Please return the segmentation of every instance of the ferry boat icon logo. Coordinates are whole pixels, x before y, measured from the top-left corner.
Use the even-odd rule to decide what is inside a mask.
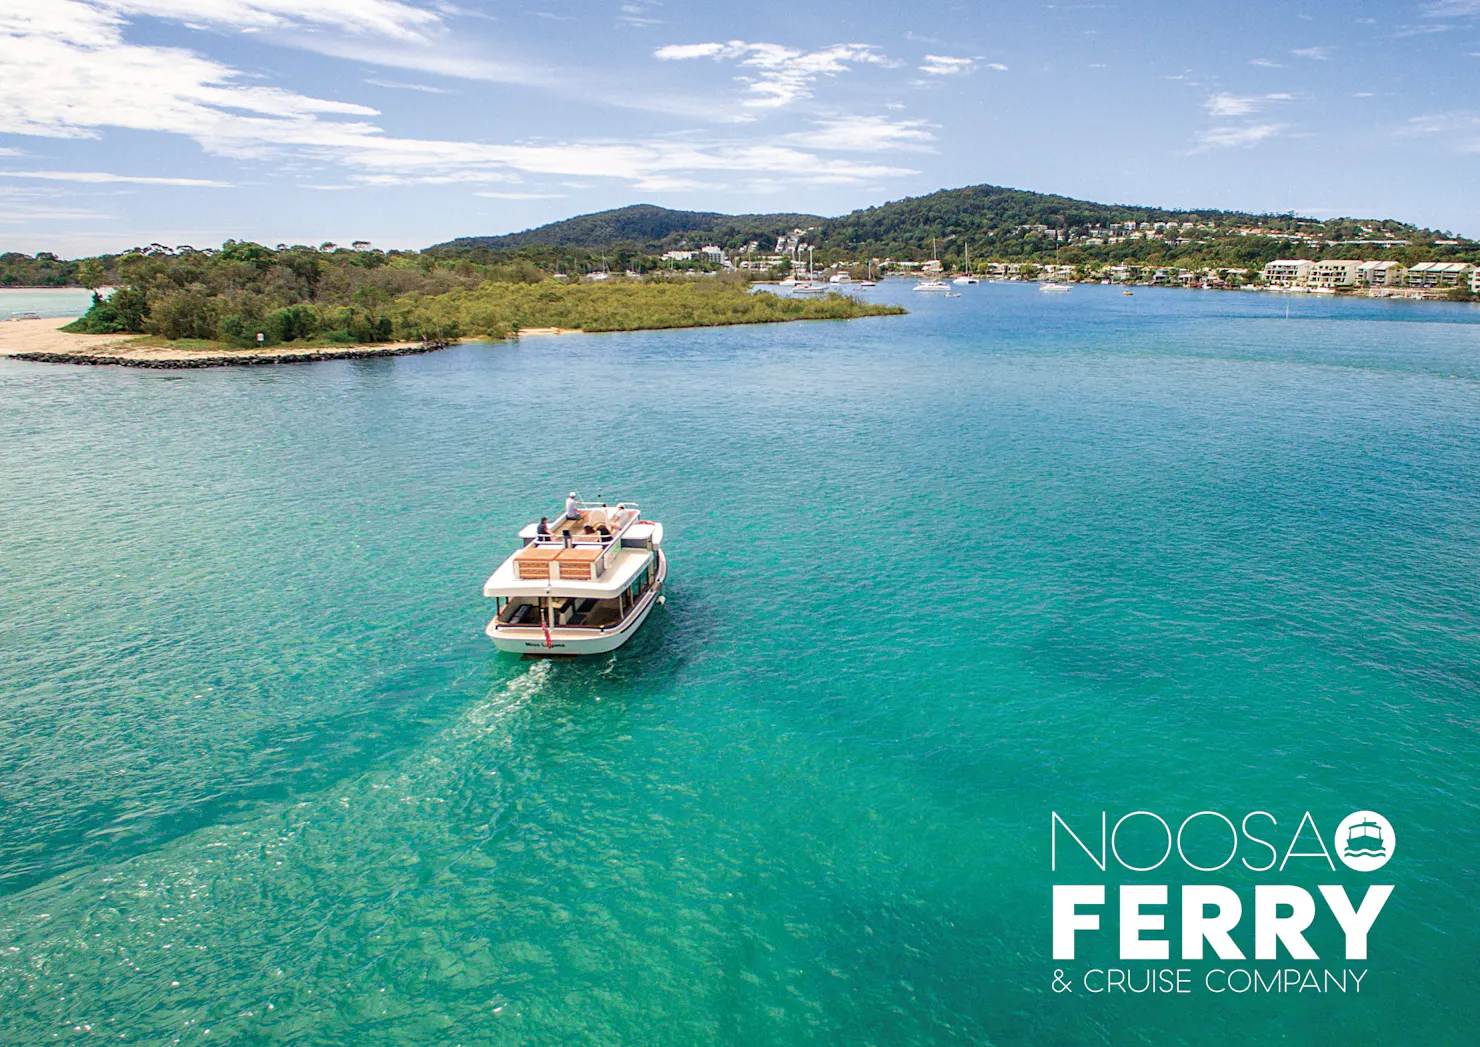
[[[1395,846],[1395,834],[1388,820],[1376,812],[1363,810],[1351,813],[1338,825],[1333,841],[1337,854],[1345,865],[1357,871],[1370,872],[1382,867],[1392,856]]]

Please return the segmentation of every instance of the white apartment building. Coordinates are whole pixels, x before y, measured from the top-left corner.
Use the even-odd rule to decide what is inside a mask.
[[[1305,286],[1314,263],[1304,259],[1277,259],[1265,265],[1262,271],[1263,280],[1271,286],[1282,287]]]
[[[716,263],[722,263],[725,259],[724,251],[720,247],[711,245],[701,247],[700,251],[705,261]]]
[[[1404,284],[1407,272],[1406,268],[1399,263],[1391,261],[1367,261],[1358,266],[1358,284],[1371,287],[1398,287]]]
[[[1358,283],[1361,260],[1323,260],[1314,263],[1307,277],[1307,285],[1311,287],[1329,288],[1352,287]]]
[[[1421,262],[1410,267],[1407,276],[1407,286],[1422,288],[1442,288],[1458,286],[1467,281],[1472,268],[1468,263],[1452,262]]]
[[[1480,294],[1480,267],[1473,267],[1470,273],[1469,285],[1470,289],[1473,293]]]

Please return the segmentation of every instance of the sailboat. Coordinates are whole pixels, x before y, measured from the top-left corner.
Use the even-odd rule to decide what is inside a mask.
[[[913,287],[914,292],[930,293],[949,292],[950,285],[938,277],[928,275]],[[932,261],[938,263],[938,253],[935,238],[932,238]]]
[[[865,279],[859,283],[859,287],[872,287],[876,286],[876,282],[873,277],[873,263],[871,259],[868,263],[867,275]]]
[[[793,292],[797,294],[821,294],[827,291],[827,286],[815,282],[814,263],[814,249],[809,247],[809,260],[806,282],[796,284],[793,288]]]
[[[959,276],[952,281],[957,285],[975,285],[979,283],[979,279],[972,273],[969,252],[969,243],[964,244],[965,252],[964,270],[963,275]]]

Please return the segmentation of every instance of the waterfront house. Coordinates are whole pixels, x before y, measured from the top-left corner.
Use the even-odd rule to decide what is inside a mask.
[[[1424,288],[1449,288],[1458,286],[1467,281],[1472,268],[1468,263],[1454,262],[1421,262],[1410,267],[1407,276],[1407,285],[1411,287]]]
[[[1480,265],[1471,269],[1469,281],[1469,286],[1472,293],[1480,294]]]
[[[1314,263],[1307,278],[1307,283],[1309,287],[1330,288],[1355,287],[1359,280],[1360,260],[1324,260]]]
[[[1277,259],[1265,265],[1262,271],[1263,280],[1272,287],[1305,287],[1314,263],[1305,259]]]
[[[1391,261],[1367,261],[1358,266],[1358,284],[1369,287],[1398,287],[1404,284],[1407,272],[1406,268],[1399,263]]]

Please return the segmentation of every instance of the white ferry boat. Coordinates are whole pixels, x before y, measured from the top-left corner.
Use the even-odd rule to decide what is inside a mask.
[[[643,519],[635,503],[625,502],[610,506],[605,503],[572,503],[574,518],[564,513],[541,534],[539,524],[529,524],[520,531],[521,547],[499,566],[484,585],[484,596],[496,600],[496,614],[484,631],[500,650],[536,656],[597,654],[612,651],[630,639],[662,598],[668,563],[662,550],[663,524]]]

